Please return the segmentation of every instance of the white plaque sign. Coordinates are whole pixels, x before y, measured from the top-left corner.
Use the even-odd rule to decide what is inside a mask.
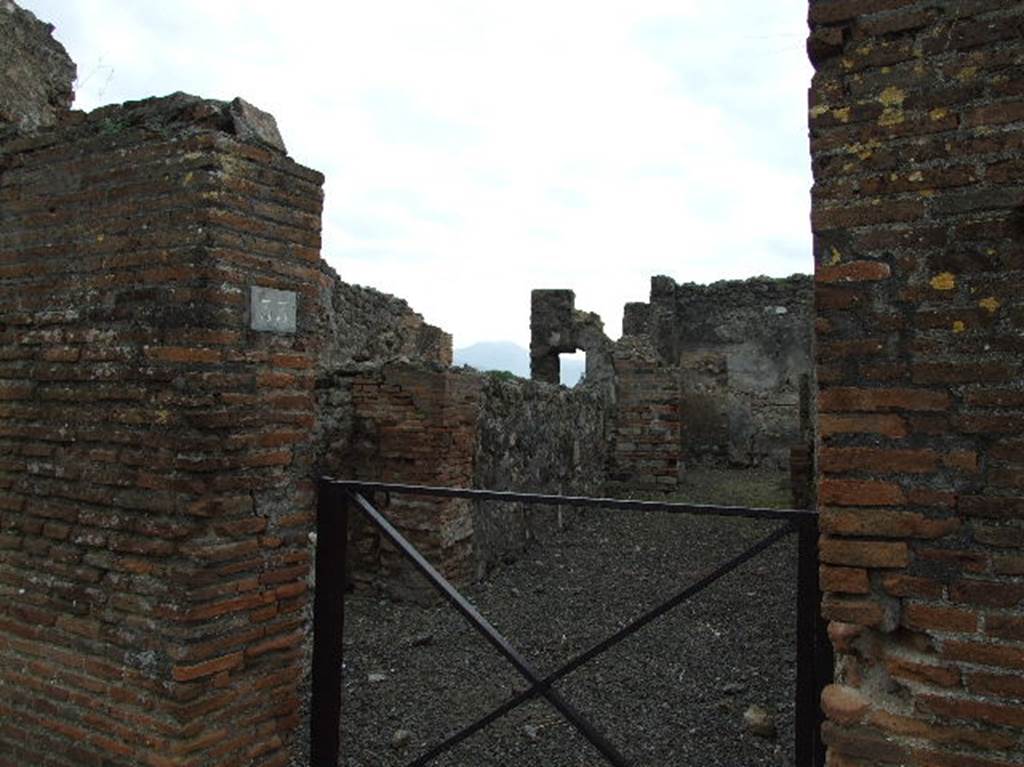
[[[263,287],[251,286],[250,295],[250,326],[253,330],[266,332],[291,333],[296,332],[296,316],[297,296],[294,291],[286,291]]]

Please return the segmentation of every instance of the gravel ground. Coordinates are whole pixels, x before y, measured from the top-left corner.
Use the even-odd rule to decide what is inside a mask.
[[[791,536],[558,684],[559,691],[605,733],[633,765],[719,765],[731,767],[792,764],[794,667],[795,539]],[[543,673],[553,669],[771,531],[778,523],[658,514],[587,511],[554,539],[533,546],[517,561],[500,567],[464,593],[501,633]],[[525,687],[523,680],[450,607],[397,604],[359,593],[347,598],[341,763],[349,767],[401,765]],[[600,755],[543,700],[529,703],[431,763],[438,765],[543,765],[550,767],[606,764]],[[777,473],[704,471],[691,473],[677,500],[782,507],[789,503],[783,477]],[[773,714],[778,730],[776,737],[754,736],[744,725],[744,711],[759,705]]]

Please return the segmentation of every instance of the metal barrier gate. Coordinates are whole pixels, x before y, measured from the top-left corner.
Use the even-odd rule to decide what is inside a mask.
[[[553,688],[555,683],[792,533],[798,537],[797,590],[797,661],[795,715],[795,754],[797,767],[822,767],[825,753],[820,738],[821,713],[818,701],[822,687],[831,680],[831,651],[819,617],[818,554],[818,516],[816,511],[768,509],[500,492],[324,479],[320,482],[317,512],[316,575],[310,742],[312,767],[336,767],[340,751],[342,646],[348,517],[352,508],[365,515],[384,538],[388,539],[441,594],[526,680],[529,687],[411,761],[409,767],[424,765],[534,697],[542,697],[585,737],[613,767],[626,767],[631,764],[605,736]],[[377,492],[533,504],[596,507],[634,513],[655,512],[722,516],[781,521],[780,526],[757,543],[727,561],[544,677],[408,542],[365,496]]]

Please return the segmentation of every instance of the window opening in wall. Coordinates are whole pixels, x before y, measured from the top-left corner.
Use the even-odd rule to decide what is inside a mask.
[[[586,363],[586,353],[582,351],[578,351],[573,353],[564,353],[559,355],[560,369],[560,383],[571,388],[582,382],[585,377]]]

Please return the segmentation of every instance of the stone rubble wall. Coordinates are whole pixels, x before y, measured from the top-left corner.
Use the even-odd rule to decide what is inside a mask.
[[[485,374],[481,397],[474,475],[474,487],[532,493],[603,496],[611,439],[607,399],[600,387],[580,386],[574,388]],[[515,504],[481,503],[473,511],[473,541],[478,576],[500,561],[519,554],[532,540],[545,540],[554,529],[569,523],[574,516],[571,510]]]
[[[1000,767],[1024,764],[1024,440],[1024,263],[1021,252],[1024,235],[1024,3],[995,0],[944,2],[813,0],[809,52],[816,69],[810,106],[817,309],[818,449],[823,609],[838,659],[836,684],[825,690],[825,737],[831,765],[901,764]]]
[[[68,114],[74,98],[72,86],[76,76],[76,67],[61,44],[52,37],[53,26],[40,21],[30,12],[21,8],[9,0],[0,0],[0,77],[0,133],[5,132],[5,127],[20,130],[33,130],[54,125]]]
[[[344,282],[326,262],[321,262],[321,268],[330,281],[322,301],[328,309],[324,327],[325,351],[320,360],[322,370],[330,370],[369,362],[381,365],[382,361],[403,360],[450,366],[453,358],[451,335],[429,324],[402,299],[373,289]]]
[[[741,281],[722,281],[708,285],[678,284],[664,275],[652,278],[650,304],[629,303],[624,313],[624,334],[649,337],[663,365],[677,369],[682,417],[681,455],[686,464],[787,467],[791,447],[801,442],[800,377],[813,372],[811,347],[813,290],[810,276],[794,275],[785,279],[760,277]]]

